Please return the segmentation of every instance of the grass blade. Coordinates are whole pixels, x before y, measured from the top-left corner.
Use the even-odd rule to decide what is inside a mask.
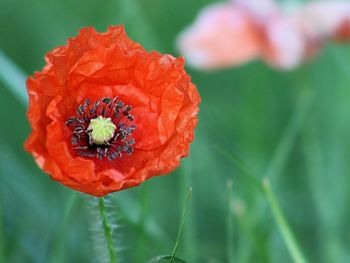
[[[193,213],[193,208],[189,212],[188,217],[189,217],[186,223],[187,227],[182,239],[183,247],[182,253],[183,257],[187,259],[190,262],[198,262],[198,246],[196,238],[197,234],[196,232],[198,224],[196,224],[196,218]],[[179,203],[183,203],[183,196],[187,196],[188,187],[193,184],[192,180],[193,180],[194,171],[193,160],[189,159],[183,162],[179,171],[180,189],[178,197]],[[195,202],[195,196],[192,196],[192,202],[191,206],[194,207],[196,203]]]
[[[4,227],[5,219],[4,221],[3,202],[3,191],[2,187],[4,186],[3,181],[1,176],[0,178],[0,217],[0,262],[5,262],[5,238]]]
[[[0,80],[4,82],[9,89],[10,92],[18,99],[21,104],[26,105],[27,105],[28,98],[27,95],[25,85],[26,78],[26,74],[19,69],[14,62],[1,51],[0,52]]]
[[[4,231],[4,227],[3,212],[2,199],[0,199],[0,262],[5,262],[5,242]]]
[[[192,194],[192,187],[190,187],[188,191],[185,204],[180,222],[178,233],[175,245],[170,259],[169,263],[173,263],[175,258],[175,256],[179,247],[180,241],[183,233],[184,227],[188,212],[191,198]]]
[[[244,176],[254,185],[259,189],[261,188],[261,184],[260,181],[256,175],[251,172],[246,164],[232,153],[224,150],[224,149],[217,147],[216,146],[216,150],[225,157],[229,160],[236,165],[236,167],[240,169],[243,173],[243,174],[238,173],[238,175]]]
[[[266,170],[263,177],[269,177],[273,182],[275,177],[280,174],[288,159],[290,153],[303,124],[312,103],[313,96],[309,90],[304,90],[301,94],[294,113],[285,130],[277,146]]]
[[[262,184],[265,195],[268,201],[272,211],[275,220],[278,226],[288,250],[295,263],[307,263],[307,261],[303,255],[293,234],[280,207],[280,206],[271,188],[269,180],[266,178],[264,178]]]
[[[233,263],[234,261],[234,214],[234,210],[233,187],[233,182],[230,178],[227,182],[227,220],[226,224],[227,240],[227,248],[226,248],[228,263]]]
[[[130,192],[126,191],[118,193],[118,198],[113,198],[119,209],[118,213],[126,224],[132,227],[138,228],[140,224],[140,219],[142,216],[142,208],[139,204],[133,197]],[[145,222],[145,226],[144,230],[148,240],[154,246],[161,246],[164,251],[173,243],[169,235],[163,230],[152,216],[148,214]],[[112,195],[108,196],[112,198]]]
[[[56,241],[55,239],[52,251],[53,250],[51,258],[51,263],[55,263],[66,262],[64,250],[65,240],[65,235],[71,218],[76,204],[78,199],[78,195],[75,191],[71,191],[71,192],[64,209],[63,214],[62,220],[60,226],[58,227],[58,231],[56,235]]]
[[[159,263],[164,262],[162,263],[169,262],[168,260],[172,258],[172,256],[166,255],[160,255],[162,256],[157,256],[148,261],[147,263]],[[177,257],[174,257],[173,262],[174,263],[187,263],[186,261]]]
[[[319,238],[321,250],[320,254],[325,262],[337,262],[337,260],[343,256],[343,251],[347,250],[344,243],[341,238],[342,224],[340,223],[339,214],[335,214],[334,211],[339,210],[334,207],[336,207],[334,198],[329,181],[327,179],[328,175],[327,168],[328,163],[325,151],[323,151],[318,131],[313,124],[305,131],[304,138],[304,153],[307,169],[308,178],[311,192],[316,209],[317,217],[320,227],[321,238]]]

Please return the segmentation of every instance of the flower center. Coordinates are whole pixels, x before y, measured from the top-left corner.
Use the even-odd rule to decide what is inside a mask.
[[[129,125],[134,119],[130,113],[133,108],[129,105],[125,105],[117,96],[113,99],[109,98],[104,98],[91,104],[89,100],[85,99],[83,103],[77,107],[76,116],[70,117],[65,123],[72,131],[71,141],[72,149],[80,156],[87,158],[96,158],[99,160],[106,158],[111,161],[117,158],[117,157],[122,158],[124,153],[129,155],[133,153],[133,145],[136,143],[132,136],[133,131],[136,129],[136,125]]]
[[[91,139],[95,144],[100,145],[107,145],[109,140],[113,138],[115,130],[116,130],[116,126],[111,120],[111,118],[105,118],[101,116],[96,117],[98,118],[91,119],[90,123],[87,129],[88,132],[90,132],[89,134],[91,137]]]

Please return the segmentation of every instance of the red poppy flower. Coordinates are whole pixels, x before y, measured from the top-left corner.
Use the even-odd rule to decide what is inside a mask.
[[[46,66],[27,80],[29,99],[28,117],[33,131],[25,143],[25,148],[32,153],[38,165],[54,179],[71,188],[96,196],[102,196],[112,192],[135,186],[151,177],[172,172],[179,164],[180,158],[187,156],[197,119],[197,115],[200,98],[195,86],[184,70],[184,60],[155,52],[148,52],[139,44],[134,42],[127,37],[122,26],[110,27],[107,33],[99,33],[90,27],[82,29],[77,37],[69,39],[66,46],[57,47],[46,55]]]

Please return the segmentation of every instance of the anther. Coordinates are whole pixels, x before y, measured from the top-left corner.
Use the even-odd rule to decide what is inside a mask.
[[[87,158],[95,158],[102,161],[105,158],[111,161],[117,158],[122,158],[124,153],[128,155],[132,154],[135,141],[131,136],[136,127],[135,125],[129,125],[129,121],[135,120],[131,114],[132,106],[130,105],[125,105],[118,97],[110,98],[106,97],[94,102],[90,102],[87,98],[83,100],[82,104],[78,105],[76,112],[76,116],[71,117],[64,123],[72,130],[72,134],[70,141],[72,148],[79,156]]]

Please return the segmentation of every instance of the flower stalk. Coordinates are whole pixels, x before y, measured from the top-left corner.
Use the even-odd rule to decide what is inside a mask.
[[[109,223],[106,210],[105,200],[102,196],[98,201],[99,205],[99,210],[102,223],[106,241],[111,263],[118,263],[118,260],[116,251],[114,247],[113,241],[111,228]]]

